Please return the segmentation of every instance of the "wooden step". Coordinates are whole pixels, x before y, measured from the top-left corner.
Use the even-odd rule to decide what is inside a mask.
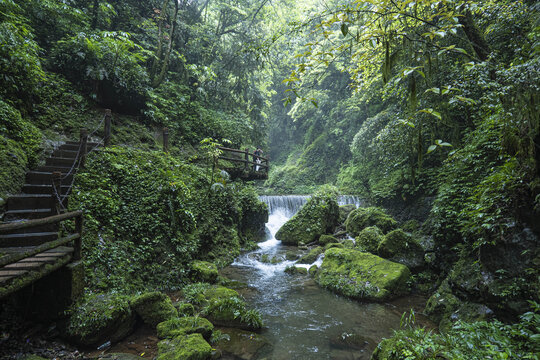
[[[29,184],[43,184],[47,185],[52,184],[52,172],[48,171],[28,171],[26,175],[26,183]],[[70,184],[73,178],[73,174],[70,174],[70,175],[65,178],[67,179],[63,179],[63,184]],[[65,174],[62,175],[65,176]]]
[[[52,185],[50,184],[24,184],[22,189],[23,193],[30,194],[51,194],[52,190]],[[61,187],[61,191],[62,195],[67,193],[68,189],[69,189],[69,185],[62,185]]]
[[[35,209],[13,210],[9,210],[4,213],[4,221],[8,222],[15,220],[25,220],[36,219],[51,216],[52,213],[51,208],[42,208],[40,209]]]
[[[58,223],[55,223],[51,224],[35,226],[28,228],[15,230],[7,231],[2,232],[1,235],[14,234],[31,233],[58,232],[59,230],[59,225]],[[19,222],[23,220],[11,220],[13,221],[8,221],[2,223],[6,223]]]
[[[50,173],[59,171],[64,175],[68,173],[71,169],[71,167],[54,165],[55,166],[46,165],[44,166],[40,166],[35,169],[35,171],[46,172],[50,172]]]
[[[50,194],[17,194],[9,197],[7,201],[7,210],[18,210],[38,208],[50,208],[54,205],[52,195]],[[51,187],[52,190],[52,184]]]
[[[46,159],[46,161],[45,165],[48,166],[55,166],[71,168],[74,163],[75,159],[71,158],[55,157],[50,157]]]
[[[78,151],[76,150],[62,150],[58,149],[53,152],[52,157],[57,157],[66,158],[75,159],[78,153]]]
[[[58,239],[58,232],[36,232],[32,233],[24,233],[10,234],[0,235],[0,248],[5,247],[16,247],[35,246],[40,245],[44,243]]]

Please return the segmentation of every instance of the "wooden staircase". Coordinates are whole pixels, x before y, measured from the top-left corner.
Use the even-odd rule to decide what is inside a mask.
[[[22,188],[22,193],[7,198],[7,209],[2,219],[4,223],[0,227],[0,298],[14,291],[18,290],[21,286],[16,285],[16,280],[27,277],[25,281],[18,281],[22,284],[34,281],[73,260],[74,249],[69,242],[60,239],[60,221],[74,217],[65,217],[58,221],[24,227],[23,223],[57,215],[60,209],[67,209],[67,200],[78,165],[82,146],[82,142],[67,142],[54,151],[51,156],[47,158],[44,165],[26,173],[25,183]],[[100,145],[96,143],[87,143],[85,140],[86,148],[93,148]],[[47,245],[55,243],[62,244],[51,248]],[[28,257],[21,258],[26,253]],[[56,178],[56,185],[52,184]],[[72,236],[71,240],[77,238]]]

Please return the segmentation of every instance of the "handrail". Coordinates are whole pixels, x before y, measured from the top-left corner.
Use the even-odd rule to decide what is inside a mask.
[[[268,161],[268,159],[264,157],[257,155],[254,154],[244,150],[233,149],[221,146],[217,146],[217,148],[226,151],[238,153],[245,154],[252,156],[255,156],[262,160]]]
[[[14,222],[10,223],[0,224],[0,233],[16,230],[24,229],[43,225],[47,225],[78,217],[84,213],[79,210],[77,211],[70,212],[43,218],[30,220],[19,222]]]
[[[257,163],[252,161],[247,161],[243,159],[230,158],[221,156],[219,156],[219,159],[235,162],[240,162],[244,164],[250,164],[261,167],[262,168],[268,168],[269,166],[261,163]]]

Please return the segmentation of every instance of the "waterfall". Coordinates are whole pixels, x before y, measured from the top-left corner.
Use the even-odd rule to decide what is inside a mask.
[[[259,197],[260,200],[268,205],[269,213],[271,215],[278,211],[279,211],[290,218],[305,204],[310,197],[309,195],[292,195],[280,196],[282,195],[270,196],[265,195]],[[353,204],[357,207],[361,206],[363,203],[360,198],[354,195],[340,195],[337,200],[339,205]]]

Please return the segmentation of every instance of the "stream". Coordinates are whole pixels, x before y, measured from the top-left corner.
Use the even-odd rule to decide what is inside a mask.
[[[261,359],[369,359],[373,350],[382,338],[391,336],[394,329],[399,329],[402,313],[414,309],[417,323],[426,321],[419,314],[423,309],[426,299],[418,296],[410,296],[388,303],[363,303],[342,297],[320,288],[311,277],[304,275],[289,275],[284,272],[285,267],[293,265],[295,261],[285,260],[286,251],[299,251],[296,247],[285,246],[275,239],[275,235],[279,228],[298,211],[307,200],[308,196],[262,196],[259,198],[269,206],[269,220],[267,224],[267,240],[259,244],[259,249],[242,255],[230,266],[222,270],[222,274],[231,279],[240,281],[248,284],[248,289],[242,293],[248,303],[261,312],[265,323],[265,328],[262,333],[273,345],[272,349],[256,358]],[[352,196],[342,196],[339,200],[340,205],[347,204],[361,205],[360,201]],[[271,258],[284,260],[274,264],[267,262]],[[320,265],[323,259],[319,258],[314,264]]]

